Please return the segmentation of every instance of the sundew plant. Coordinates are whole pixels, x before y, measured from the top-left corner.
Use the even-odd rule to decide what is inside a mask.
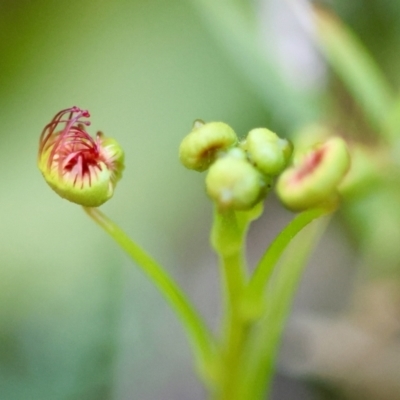
[[[306,1],[289,0],[272,2],[261,0],[255,8],[277,3],[286,5],[303,27],[308,40],[322,61],[328,80],[318,95],[294,88],[280,75],[278,58],[259,46],[255,17],[250,15],[247,2],[227,0],[222,6],[211,0],[192,0],[196,10],[205,20],[224,49],[264,102],[266,116],[241,131],[229,117],[242,112],[235,109],[229,114],[218,108],[209,120],[196,112],[179,111],[178,120],[189,121],[186,128],[174,133],[175,150],[163,146],[172,139],[148,137],[144,123],[131,143],[142,140],[137,151],[144,153],[149,141],[158,156],[165,151],[196,181],[202,176],[199,191],[206,193],[213,215],[209,222],[209,244],[218,261],[209,267],[217,271],[222,312],[217,328],[209,326],[195,302],[174,277],[170,266],[161,263],[135,240],[135,223],[120,226],[100,208],[122,189],[121,180],[129,176],[136,192],[147,200],[146,188],[141,187],[140,172],[131,167],[129,149],[121,146],[123,122],[113,131],[107,128],[104,133],[91,128],[103,128],[97,110],[111,110],[109,123],[130,118],[134,103],[111,88],[125,71],[122,87],[139,93],[154,76],[143,78],[137,72],[132,89],[127,83],[134,75],[130,69],[136,63],[122,41],[120,47],[113,42],[104,53],[102,47],[93,69],[87,69],[86,74],[70,73],[54,97],[64,104],[41,112],[48,116],[40,123],[37,165],[46,183],[64,202],[63,207],[82,207],[82,218],[90,218],[132,261],[132,268],[138,268],[174,313],[189,344],[193,368],[208,400],[251,400],[272,399],[272,387],[284,333],[297,291],[310,257],[333,217],[343,223],[341,237],[355,253],[354,287],[346,305],[334,315],[313,316],[304,330],[294,329],[294,335],[305,333],[300,361],[292,354],[282,363],[284,372],[309,381],[327,384],[350,399],[377,400],[398,400],[400,396],[400,172],[400,103],[397,47],[385,45],[390,25],[398,38],[400,6],[395,2],[374,3],[365,1],[335,2],[337,12],[348,7],[353,18],[369,7],[387,11],[375,14],[383,38],[375,32],[368,40],[390,57],[389,65],[379,65],[355,32],[332,11]],[[12,399],[53,397],[47,385],[49,365],[59,367],[59,380],[54,379],[55,392],[61,392],[65,382],[69,388],[58,397],[85,396],[85,385],[79,386],[80,368],[87,370],[90,363],[106,364],[92,358],[110,344],[108,334],[98,340],[90,331],[69,359],[65,355],[91,321],[81,331],[72,329],[63,337],[53,321],[42,323],[40,312],[26,325],[4,323],[0,344],[6,343],[4,354],[17,354],[23,347],[32,361],[30,373],[34,378],[42,370],[44,386],[35,394],[21,385],[21,394],[14,389],[26,376],[10,362],[11,380],[5,373],[9,393],[16,393]],[[290,220],[260,252],[259,260],[253,264],[246,252],[248,234],[252,223],[261,217],[271,198],[278,199],[278,206],[289,211]],[[52,72],[44,75],[46,86],[55,66],[61,67],[75,57],[75,44],[81,42],[74,22],[74,41],[56,6],[48,23],[59,33],[68,32],[60,43],[69,43],[71,48],[40,61]],[[198,61],[203,53],[190,50],[191,58],[183,51],[178,62],[162,40],[155,47],[154,59],[147,52],[148,41],[143,41],[144,70],[164,56],[174,79],[187,67],[187,59]],[[94,2],[84,1],[87,9],[77,15],[74,7],[68,8],[70,19],[82,17],[83,33],[90,33],[95,24],[105,30],[102,19],[114,9],[114,1],[98,7],[104,14],[90,15]],[[78,93],[94,69],[103,67],[106,71],[100,80],[108,96],[98,96],[96,106]],[[52,359],[30,336],[20,347],[17,338],[37,325],[48,334],[43,340],[45,351],[57,346],[47,339],[56,335],[66,352]],[[134,22],[150,26],[148,33],[158,38],[159,32],[154,27],[163,23],[168,6],[151,2],[138,2],[137,10],[146,3],[150,4],[148,12],[158,22],[150,25],[143,16]],[[162,93],[162,80],[159,88],[136,102],[149,110],[144,119],[163,122],[150,126],[153,131],[167,123],[166,112],[153,115],[154,93]],[[121,9],[112,29],[124,26],[120,39],[128,37],[124,6],[115,1]],[[103,387],[102,374],[93,371],[94,398]],[[59,94],[75,79],[78,90],[67,98]],[[46,26],[45,21],[28,16],[20,25]],[[44,273],[37,281],[49,281],[50,291],[64,291]],[[215,95],[212,82],[202,94],[207,104]],[[108,398],[112,398],[113,372],[108,371]],[[89,37],[90,44],[109,40],[108,31],[99,38]],[[68,231],[71,227],[54,220],[56,232]],[[43,252],[55,257],[59,254],[45,247],[37,257],[40,264]],[[86,345],[89,362],[76,356]],[[31,40],[28,30],[18,44],[22,47]],[[19,171],[14,155],[5,159],[10,160],[11,170]],[[102,86],[92,81],[86,88],[88,92]],[[169,102],[171,97],[167,91],[159,102]],[[115,67],[118,72],[107,81],[108,73]],[[192,69],[197,73],[204,67],[200,62]],[[183,83],[192,89],[192,75]],[[193,85],[192,99],[201,85]],[[15,55],[15,64],[27,61]],[[70,320],[60,313],[59,317],[68,325]],[[200,288],[204,297],[208,296],[207,288]],[[48,48],[59,48],[50,40]],[[37,42],[44,41],[44,35],[38,35]],[[60,198],[54,197],[56,211]],[[78,316],[86,322],[87,313]],[[146,178],[155,170],[148,168]],[[6,84],[11,94],[13,84]],[[77,301],[70,312],[75,314]],[[42,2],[36,13],[41,15]],[[76,58],[81,63],[83,52]],[[174,181],[174,190],[181,187]],[[82,233],[79,244],[86,239]]]
[[[285,321],[304,265],[304,261],[318,234],[318,223],[309,233],[297,251],[292,252],[285,262],[278,264],[282,255],[298,233],[315,220],[320,220],[335,211],[340,202],[340,185],[350,166],[350,156],[345,141],[337,135],[321,140],[306,148],[294,149],[291,143],[266,128],[254,128],[241,141],[230,126],[222,122],[205,122],[196,120],[190,133],[182,140],[179,150],[179,158],[186,168],[206,173],[205,182],[206,190],[214,205],[214,219],[211,231],[211,244],[218,256],[224,312],[219,333],[211,332],[184,291],[169,274],[166,268],[153,259],[118,226],[97,208],[112,197],[117,181],[121,178],[124,167],[124,153],[118,143],[99,132],[94,139],[88,132],[90,112],[75,106],[59,112],[45,127],[40,137],[38,159],[39,168],[50,187],[63,198],[82,206],[87,214],[117,242],[147,276],[176,313],[192,347],[196,370],[212,400],[262,399],[271,382],[277,350]],[[250,223],[261,215],[265,198],[274,187],[284,206],[299,213],[266,250],[253,273],[249,273],[245,255],[246,236]]]

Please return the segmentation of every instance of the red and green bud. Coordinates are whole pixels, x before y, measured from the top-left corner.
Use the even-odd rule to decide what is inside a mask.
[[[86,128],[91,123],[86,119],[90,117],[89,111],[76,107],[60,111],[44,129],[40,138],[38,160],[38,165],[46,181],[54,191],[67,200],[88,207],[98,207],[112,197],[116,184],[121,177],[124,166],[124,154],[121,148],[114,139],[107,138],[99,131],[94,139],[87,133]]]
[[[323,143],[315,146],[309,151],[304,153],[299,157],[295,157],[296,163],[294,166],[284,171],[279,177],[276,188],[278,195],[284,204],[290,209],[299,211],[319,206],[331,201],[337,194],[337,188],[350,167],[350,157],[345,141],[339,137],[334,137]]]

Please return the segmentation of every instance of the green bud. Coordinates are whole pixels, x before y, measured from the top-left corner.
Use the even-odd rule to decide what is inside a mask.
[[[361,196],[365,196],[365,193],[369,191],[374,190],[383,182],[385,174],[389,175],[389,180],[396,176],[397,168],[394,171],[389,168],[390,158],[383,152],[376,148],[370,148],[364,145],[357,143],[353,143],[350,149],[351,153],[351,168],[342,181],[338,189],[341,195],[347,199],[353,199]]]
[[[307,152],[298,160],[296,165],[288,169],[281,174],[276,185],[277,194],[285,205],[290,209],[298,211],[318,206],[331,200],[337,193],[337,188],[350,167],[350,157],[345,141],[339,137],[333,137],[324,143],[316,146]]]
[[[102,133],[98,133],[95,140],[85,131],[85,125],[89,125],[88,121],[79,120],[90,116],[88,111],[74,107],[59,112],[43,130],[40,141],[38,160],[38,166],[49,186],[63,198],[75,203],[88,207],[95,207],[99,206],[112,197],[116,184],[121,177],[124,166],[124,154],[121,148],[114,139],[104,137]],[[56,131],[60,124],[65,124],[63,129]],[[66,113],[70,115],[65,118]]]
[[[215,160],[218,156],[218,154],[227,150],[237,144],[237,138],[236,134],[231,127],[224,123],[218,122],[203,123],[199,120],[194,122],[193,130],[182,140],[179,150],[179,159],[186,168],[196,170],[201,172],[207,169]]]
[[[250,131],[245,142],[245,146],[249,158],[258,169],[265,174],[274,176],[279,174],[286,166],[291,156],[292,150],[292,145],[288,140],[279,138],[275,133],[265,128],[258,128]]]
[[[270,186],[270,181],[265,177],[247,161],[245,154],[242,150],[237,148],[232,150],[225,156],[217,160],[210,168],[206,178],[206,187],[208,195],[215,201],[220,210],[249,210],[264,197]]]

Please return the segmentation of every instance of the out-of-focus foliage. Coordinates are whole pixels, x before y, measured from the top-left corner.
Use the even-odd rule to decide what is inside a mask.
[[[344,19],[352,28],[373,55],[389,80],[394,85],[399,86],[400,84],[398,69],[400,65],[400,57],[394,49],[400,47],[400,29],[399,25],[400,13],[400,5],[396,2],[385,0],[377,2],[366,0],[356,0],[351,2],[333,1],[322,2],[332,7],[337,13],[339,17]]]

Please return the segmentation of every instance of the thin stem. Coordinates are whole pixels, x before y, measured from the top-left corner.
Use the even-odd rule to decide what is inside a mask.
[[[239,365],[242,355],[242,348],[245,338],[245,328],[240,313],[240,302],[242,295],[245,281],[243,272],[244,271],[242,250],[237,253],[229,257],[221,257],[221,266],[226,284],[228,296],[227,303],[225,309],[224,336],[222,346],[222,357],[223,367],[221,383],[221,391],[218,398],[221,400],[234,400],[235,396],[235,384],[238,380]]]
[[[219,257],[221,276],[225,301],[225,307],[228,311],[235,307],[234,305],[243,289],[246,278],[246,274],[244,265],[243,246],[243,241],[246,230],[246,227],[240,224],[234,211],[229,211],[222,213],[215,211],[211,239],[213,246]]]
[[[217,208],[214,211],[214,219],[211,234],[211,242],[212,246],[218,255],[220,263],[221,277],[225,299],[225,309],[235,308],[234,303],[238,301],[239,296],[243,289],[247,281],[247,274],[245,260],[245,239],[250,223],[261,216],[263,209],[263,204],[259,203],[251,210],[239,212],[231,211],[220,212]]]
[[[115,241],[131,258],[148,277],[168,302],[178,316],[186,330],[187,335],[192,346],[199,370],[205,379],[212,379],[212,376],[206,376],[213,373],[213,366],[215,345],[212,336],[199,315],[182,290],[161,266],[141,248],[129,238],[125,232],[121,230],[118,226],[100,211],[96,208],[91,208],[83,207],[86,213],[112,237]]]
[[[328,222],[326,218],[321,218],[303,230],[289,246],[289,251],[285,253],[285,258],[279,265],[272,279],[271,285],[268,289],[266,301],[267,305],[266,313],[260,324],[256,337],[252,341],[252,350],[246,363],[248,367],[243,389],[242,398],[255,400],[265,398],[265,389],[269,394],[276,359],[283,330],[290,311],[292,302],[305,267],[307,260],[322,234]]]
[[[239,382],[240,366],[243,355],[243,347],[245,342],[247,325],[241,314],[241,302],[247,279],[244,257],[245,239],[248,228],[250,222],[261,214],[262,204],[248,212],[236,212],[232,211],[220,212],[215,209],[214,222],[211,238],[212,244],[219,256],[222,283],[225,301],[225,309],[224,334],[221,352],[221,371],[220,380],[215,394],[219,400],[234,400],[236,396],[236,386]]]
[[[300,231],[314,220],[333,211],[333,208],[318,208],[305,211],[295,217],[279,234],[268,248],[259,262],[249,284],[247,293],[257,304],[262,297],[266,286],[273,272],[275,265],[290,242]]]

